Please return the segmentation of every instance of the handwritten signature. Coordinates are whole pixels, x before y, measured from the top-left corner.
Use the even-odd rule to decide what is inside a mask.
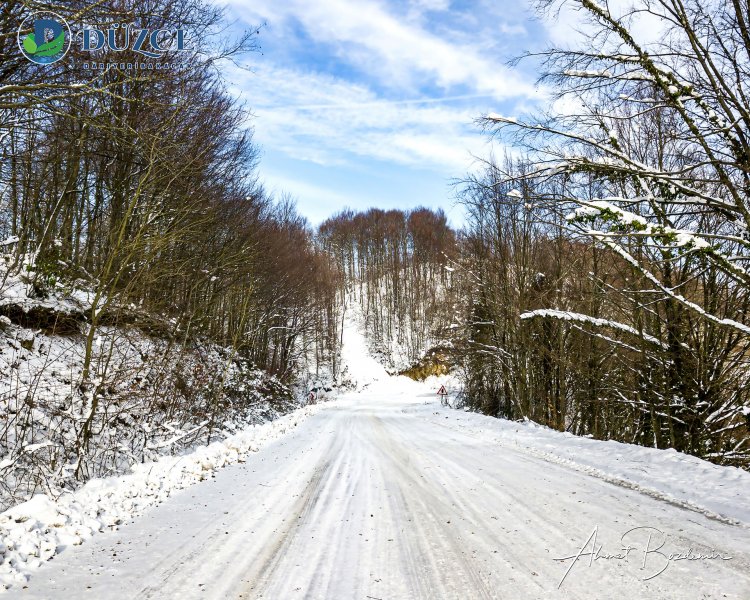
[[[726,556],[714,550],[707,552],[699,552],[691,548],[684,551],[667,552],[664,548],[668,539],[667,534],[655,527],[641,526],[632,528],[624,533],[620,539],[621,547],[614,552],[605,550],[602,544],[597,544],[598,524],[575,555],[553,559],[559,561],[573,560],[565,572],[557,587],[559,589],[578,562],[588,557],[588,567],[592,567],[595,561],[621,561],[628,562],[632,556],[634,560],[640,560],[640,569],[645,573],[643,580],[650,580],[665,572],[673,562],[684,560],[692,561],[719,560],[731,560],[732,556]]]

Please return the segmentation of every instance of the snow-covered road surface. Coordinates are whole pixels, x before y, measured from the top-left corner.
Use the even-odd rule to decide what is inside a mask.
[[[9,598],[184,599],[261,598],[275,600],[302,598],[347,599],[618,598],[750,598],[750,529],[732,525],[541,458],[485,434],[498,421],[438,407],[429,387],[395,378],[383,378],[312,416],[285,437],[250,456],[245,463],[222,469],[214,479],[180,492],[136,521],[64,552],[34,573],[27,590],[12,589]],[[578,553],[597,527],[597,545],[603,545],[600,555],[622,553],[621,535],[636,527],[653,527],[630,532],[623,542],[633,547],[624,558],[580,558],[557,588],[571,561],[554,560]],[[663,554],[689,551],[706,555],[717,553],[732,559],[667,560]],[[659,542],[656,528],[668,537],[661,554],[644,552]],[[643,582],[666,565],[664,573]]]
[[[34,572],[26,589],[13,586],[7,598],[126,600],[135,599],[203,599],[448,600],[552,598],[639,599],[750,598],[750,474],[739,469],[720,467],[680,453],[573,437],[528,423],[514,423],[441,407],[434,394],[443,381],[420,384],[402,377],[390,377],[371,356],[353,317],[345,323],[343,341],[344,378],[357,382],[360,388],[310,416],[283,437],[246,456],[245,462],[220,469],[213,479],[183,490],[119,530],[99,534],[83,545],[67,549]]]

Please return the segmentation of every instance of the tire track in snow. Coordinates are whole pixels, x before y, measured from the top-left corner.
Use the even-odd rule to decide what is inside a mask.
[[[21,594],[18,598],[85,598],[87,585],[93,588],[87,596],[99,600],[119,600],[142,588],[147,597],[213,600],[238,598],[273,600],[329,599],[442,600],[541,598],[726,598],[750,598],[750,542],[745,529],[718,522],[580,472],[492,442],[488,431],[478,437],[475,432],[446,426],[445,414],[436,416],[414,396],[395,395],[388,381],[310,418],[286,438],[250,457],[246,464],[219,472],[215,481],[193,487],[194,500],[185,493],[156,508],[143,522],[87,544],[81,552],[65,553],[42,573],[49,581]],[[553,559],[576,551],[596,524],[607,547],[618,542],[617,534],[637,525],[658,525],[678,543],[698,549],[716,548],[733,554],[730,562],[675,565],[655,580],[644,582],[637,565],[626,566],[603,562],[577,567],[560,591],[556,587],[567,566]],[[115,548],[120,562],[101,575],[92,569],[87,554],[108,555]],[[120,552],[118,542],[125,542],[130,552]],[[406,406],[423,408],[404,412]]]

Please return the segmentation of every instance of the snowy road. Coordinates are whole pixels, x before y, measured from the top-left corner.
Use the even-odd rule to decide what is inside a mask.
[[[750,598],[750,530],[727,524],[540,458],[478,434],[494,420],[438,407],[428,388],[400,379],[384,379],[314,415],[287,436],[250,457],[245,463],[222,469],[213,480],[186,489],[135,522],[65,552],[35,573],[27,589],[7,594],[12,598],[159,598],[369,599],[596,598]],[[646,554],[649,530],[633,530],[624,541],[634,547],[625,558],[580,558],[557,589],[571,561],[554,560],[578,553],[596,528],[602,555],[621,551],[621,536],[635,527],[653,527],[669,535],[661,554]],[[728,559],[668,561],[662,554],[690,549],[694,552],[717,552]],[[666,571],[648,581],[642,580],[667,565]]]

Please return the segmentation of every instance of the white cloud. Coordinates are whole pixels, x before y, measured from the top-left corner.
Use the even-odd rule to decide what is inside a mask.
[[[262,163],[261,170],[269,186],[289,191],[300,199],[300,208],[315,222],[343,205],[342,189],[351,194],[351,205],[369,198],[372,204],[384,201],[367,195],[390,173],[400,173],[406,181],[442,182],[429,195],[446,199],[450,194],[440,191],[452,177],[460,178],[477,166],[475,157],[488,154],[488,138],[478,131],[473,121],[483,113],[501,109],[505,103],[533,103],[541,97],[531,78],[504,65],[509,56],[498,56],[497,36],[524,36],[526,28],[516,25],[518,14],[487,15],[473,6],[461,12],[452,10],[450,0],[416,0],[388,5],[386,0],[287,0],[223,0],[244,23],[267,22],[266,39],[272,51],[254,61],[254,72],[230,69],[226,74],[236,94],[245,97],[254,114],[255,140],[268,152],[273,175]],[[413,190],[400,197],[398,185],[387,194],[399,206],[419,196]],[[324,168],[310,166],[296,174],[286,159],[310,162]],[[354,172],[362,174],[362,190],[349,187]]]
[[[526,27],[521,24],[517,23],[508,23],[504,22],[499,24],[499,29],[501,33],[507,36],[524,36],[528,35]]]
[[[313,225],[317,225],[333,214],[345,207],[350,206],[355,203],[356,199],[334,189],[309,182],[296,179],[287,174],[283,175],[264,170],[262,180],[268,191],[277,195],[288,193],[296,200],[298,207]]]
[[[565,48],[578,47],[587,41],[598,27],[592,26],[590,13],[577,2],[570,1],[561,3],[542,19],[551,42],[556,46]],[[609,0],[606,5],[611,14],[619,19],[626,17],[626,26],[638,42],[647,46],[663,41],[668,22],[653,14],[642,10],[634,11],[634,7],[642,8],[645,3],[633,2],[633,0]]]
[[[264,147],[280,151],[292,158],[327,165],[337,165],[360,156],[409,166],[447,171],[451,177],[465,172],[472,162],[471,153],[481,153],[487,140],[474,129],[473,121],[478,115],[476,110],[456,107],[452,100],[463,100],[465,96],[421,100],[389,101],[380,100],[375,93],[360,84],[349,83],[328,75],[300,72],[296,70],[261,66],[253,73],[238,71],[229,77],[236,85],[235,93],[242,94],[245,90],[251,99],[257,141]]]
[[[451,4],[450,0],[410,0],[409,4],[414,8],[419,10],[438,11],[445,11],[449,9]]]
[[[488,57],[481,45],[448,39],[445,35],[436,35],[421,25],[390,12],[385,5],[371,0],[320,0],[313,2],[306,0],[224,0],[249,22],[266,21],[273,27],[299,23],[312,40],[332,46],[338,58],[377,78],[381,84],[394,88],[412,88],[419,83],[427,81],[448,90],[456,86],[463,86],[480,93],[491,93],[498,99],[536,94],[533,84],[502,63],[507,57]],[[431,1],[432,6],[445,6],[444,2]]]

